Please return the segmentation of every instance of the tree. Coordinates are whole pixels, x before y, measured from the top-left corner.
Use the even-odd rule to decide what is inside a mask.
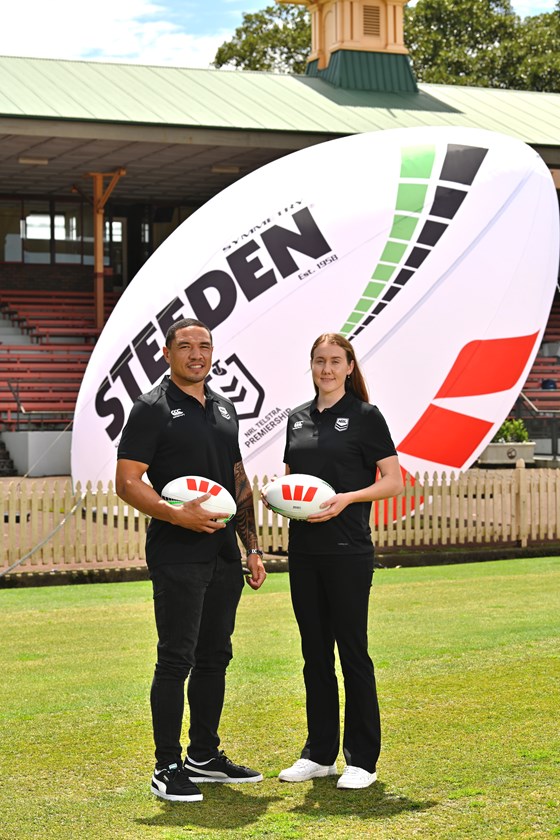
[[[525,90],[560,92],[560,1],[556,10],[550,13],[526,18],[518,30],[513,50],[516,59],[513,64],[510,87]]]
[[[304,73],[311,48],[311,27],[309,13],[305,7],[297,6],[271,5],[259,12],[251,13],[243,13],[243,24],[236,29],[233,38],[219,47],[213,62],[215,67],[231,66],[246,70],[264,70],[285,73]]]
[[[512,42],[519,19],[513,12],[510,0],[419,0],[416,6],[405,11],[405,42],[409,49],[414,71],[419,81],[448,84],[501,87],[507,55],[502,45]]]
[[[522,20],[513,12],[510,0],[418,0],[417,6],[405,10],[405,41],[410,51],[413,68],[419,81],[447,84],[560,92],[560,0],[555,11]]]

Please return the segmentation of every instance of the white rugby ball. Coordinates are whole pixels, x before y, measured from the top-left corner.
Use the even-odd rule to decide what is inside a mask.
[[[167,483],[161,491],[161,496],[168,504],[179,505],[188,502],[208,493],[210,494],[210,498],[204,501],[201,506],[210,512],[225,513],[229,515],[219,521],[228,522],[235,514],[237,509],[235,501],[231,494],[219,483],[200,476],[183,476],[174,479]]]
[[[298,520],[305,520],[311,515],[321,512],[321,504],[334,496],[336,491],[326,482],[311,475],[294,473],[282,477],[270,482],[263,487],[262,492],[265,497],[270,508],[285,517]]]

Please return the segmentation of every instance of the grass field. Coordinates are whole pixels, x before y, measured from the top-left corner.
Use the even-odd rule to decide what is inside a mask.
[[[181,838],[305,838],[354,839],[548,838],[560,835],[560,727],[559,723],[560,557],[376,572],[372,599],[370,646],[376,667],[384,728],[384,744],[376,784],[364,791],[337,791],[332,777],[292,786],[278,782],[276,773],[297,758],[305,735],[299,640],[290,605],[287,575],[271,574],[260,594],[245,590],[239,613],[221,733],[225,750],[236,760],[261,768],[266,780],[257,785],[205,785],[203,803],[170,805],[149,795],[149,780],[153,765],[148,695],[154,660],[155,637],[149,583],[104,584],[0,591],[0,626],[3,648],[0,682],[0,837],[13,839],[170,840]]]

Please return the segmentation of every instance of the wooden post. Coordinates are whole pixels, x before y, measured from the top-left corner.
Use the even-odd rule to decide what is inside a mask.
[[[91,172],[87,174],[93,179],[94,241],[94,288],[95,322],[96,329],[102,330],[104,323],[104,207],[119,179],[126,174],[126,169],[120,168],[114,172],[108,173]],[[108,185],[104,188],[104,178],[110,178]]]
[[[95,325],[96,329],[101,329],[104,322],[104,239],[103,233],[104,211],[104,207],[101,202],[103,190],[103,175],[99,173],[92,173],[93,183],[94,239],[94,294],[95,316]]]
[[[527,476],[525,468],[525,463],[523,459],[519,459],[516,463],[516,478],[517,500],[516,508],[518,523],[518,533],[519,543],[521,547],[526,547],[528,543],[528,528],[527,505]]]

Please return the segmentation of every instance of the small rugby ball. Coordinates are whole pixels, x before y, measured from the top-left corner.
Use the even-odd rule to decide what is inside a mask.
[[[298,520],[305,520],[311,515],[321,512],[321,504],[334,496],[336,491],[326,482],[311,475],[294,473],[284,476],[268,483],[263,487],[262,492],[265,497],[270,508],[285,517]]]
[[[172,505],[181,505],[208,493],[211,497],[202,503],[202,507],[210,512],[225,513],[229,515],[219,521],[228,522],[235,514],[237,509],[235,501],[231,494],[219,483],[200,476],[184,476],[173,479],[165,485],[161,492],[161,497],[168,503]]]

